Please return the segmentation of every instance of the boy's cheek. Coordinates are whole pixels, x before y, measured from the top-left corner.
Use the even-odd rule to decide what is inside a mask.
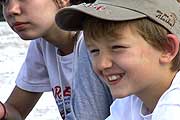
[[[98,74],[98,71],[96,66],[94,62],[93,63],[93,69],[96,74]]]

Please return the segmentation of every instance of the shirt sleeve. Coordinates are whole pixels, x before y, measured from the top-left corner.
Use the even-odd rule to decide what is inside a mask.
[[[41,41],[39,40],[33,40],[30,44],[30,46],[29,46],[26,58],[20,70],[16,80],[16,85],[22,89],[32,92],[42,92],[49,91],[51,90],[50,85],[49,78],[47,70],[43,57],[41,45]]]

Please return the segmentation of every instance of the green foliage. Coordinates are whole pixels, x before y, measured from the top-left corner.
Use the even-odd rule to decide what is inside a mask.
[[[3,13],[2,12],[2,6],[0,4],[0,21],[4,21]]]

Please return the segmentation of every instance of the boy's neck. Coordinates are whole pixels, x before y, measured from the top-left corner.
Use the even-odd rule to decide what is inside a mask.
[[[47,35],[43,36],[43,38],[55,46],[59,48],[59,52],[60,50],[62,55],[66,55],[72,53],[73,51],[76,40],[74,37],[76,33],[77,32],[70,32],[62,30],[58,28],[54,28],[54,30],[49,31]]]

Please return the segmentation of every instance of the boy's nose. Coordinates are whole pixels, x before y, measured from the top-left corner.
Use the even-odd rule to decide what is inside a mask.
[[[112,67],[112,61],[110,56],[106,55],[100,55],[96,60],[96,66],[97,70],[103,71],[104,70]]]
[[[21,14],[20,4],[19,4],[18,0],[9,0],[9,2],[5,7],[5,12],[8,12],[4,14],[7,14],[9,16],[13,16]]]

